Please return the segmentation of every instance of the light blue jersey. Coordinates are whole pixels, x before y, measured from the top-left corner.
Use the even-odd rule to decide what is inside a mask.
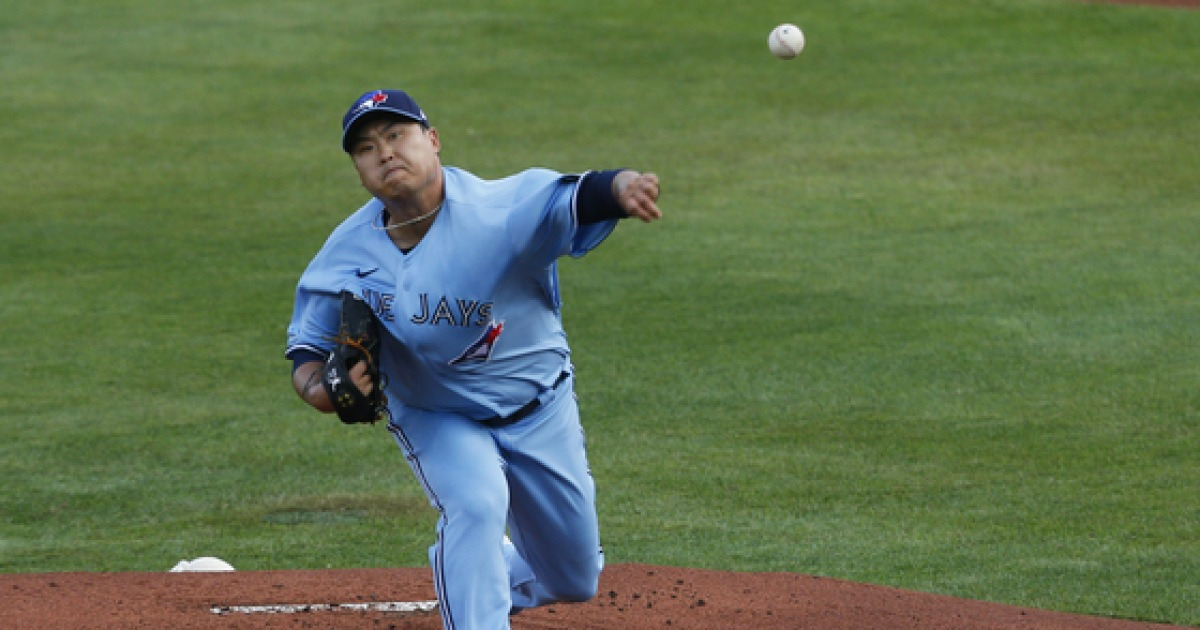
[[[561,323],[555,259],[565,255],[581,256],[599,244],[614,229],[615,220],[580,227],[576,216],[574,195],[578,178],[536,168],[501,180],[487,181],[454,167],[445,167],[445,204],[422,241],[407,254],[401,253],[382,228],[382,202],[371,200],[336,228],[299,280],[292,320],[288,329],[288,354],[300,348],[327,354],[338,324],[338,292],[346,289],[363,296],[372,306],[388,334],[384,335],[380,360],[392,414],[402,414],[407,407],[454,412],[478,419],[512,413],[552,383],[569,363],[569,350]]]
[[[580,225],[576,201],[580,178],[535,168],[498,181],[485,181],[459,169],[445,167],[445,203],[417,247],[403,254],[383,229],[383,204],[373,199],[338,226],[299,279],[286,354],[308,351],[328,355],[340,316],[339,292],[347,289],[368,299],[383,326],[379,361],[391,416],[388,427],[434,508],[438,510],[437,538],[429,553],[444,628],[507,629],[509,612],[556,601],[582,601],[594,596],[603,562],[595,506],[595,491],[573,388],[570,352],[562,326],[556,262],[560,256],[581,256],[602,242],[614,228],[616,220]]]

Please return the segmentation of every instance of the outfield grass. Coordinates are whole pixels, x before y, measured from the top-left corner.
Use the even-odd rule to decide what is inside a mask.
[[[0,19],[0,118],[0,375],[0,572],[166,570],[181,558],[219,554],[241,569],[423,565],[435,517],[383,428],[349,428],[307,410],[292,394],[281,353],[295,278],[331,228],[364,197],[337,143],[342,109],[366,88],[409,88],[440,129],[446,161],[494,177],[536,164],[569,171],[623,164],[659,172],[668,218],[654,226],[627,225],[591,256],[561,266],[609,561],[807,573],[1058,610],[1200,625],[1200,260],[1200,117],[1200,12],[1042,0],[860,0],[826,3],[464,1],[441,7],[417,2],[41,1],[7,9]],[[771,59],[766,32],[783,20],[802,25],[809,48],[793,63]]]

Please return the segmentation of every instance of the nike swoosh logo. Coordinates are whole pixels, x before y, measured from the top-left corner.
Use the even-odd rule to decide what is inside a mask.
[[[378,267],[365,270],[360,268],[356,269],[355,273],[358,278],[363,278],[368,276],[377,271],[378,271]]]

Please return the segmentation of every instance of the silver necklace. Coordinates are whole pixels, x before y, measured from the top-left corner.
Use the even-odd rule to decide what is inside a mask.
[[[444,201],[430,211],[422,215],[397,223],[393,223],[379,227],[371,226],[375,229],[384,231],[407,226],[425,221],[439,212],[442,208],[444,204]]]

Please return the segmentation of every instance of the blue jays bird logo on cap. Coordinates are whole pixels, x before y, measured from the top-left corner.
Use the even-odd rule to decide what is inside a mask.
[[[357,109],[360,110],[373,108],[379,104],[387,101],[388,95],[382,91],[377,91],[368,99],[363,100],[363,102],[358,105]]]

